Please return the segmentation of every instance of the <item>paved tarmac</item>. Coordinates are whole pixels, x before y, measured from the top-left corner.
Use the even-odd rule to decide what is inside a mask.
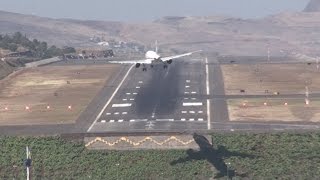
[[[88,130],[88,132],[123,131],[121,132],[132,131],[184,131],[189,129],[202,130],[208,129],[208,125],[207,100],[203,98],[206,93],[206,77],[205,64],[204,60],[197,60],[187,61],[179,60],[170,65],[168,69],[163,69],[162,65],[158,65],[151,68],[144,72],[139,68],[132,67],[124,78],[120,83],[119,88],[114,92],[114,96],[110,98],[105,107],[97,116],[96,120]]]
[[[13,135],[37,135],[41,134],[50,135],[54,134],[83,133],[124,133],[147,132],[178,132],[219,131],[260,131],[303,130],[318,130],[320,127],[318,123],[302,122],[285,123],[276,121],[267,123],[245,122],[230,122],[227,107],[226,100],[236,98],[253,98],[266,97],[266,95],[225,95],[222,73],[220,67],[220,63],[226,63],[226,61],[213,57],[206,59],[196,59],[188,58],[176,60],[166,69],[159,65],[152,68],[148,67],[148,71],[143,72],[141,68],[135,68],[134,66],[124,65],[122,67],[101,90],[82,113],[75,124],[63,125],[40,125],[18,126],[4,126],[0,127],[0,134]],[[84,60],[72,60],[54,63],[53,65],[99,64],[105,64],[108,60],[98,60],[94,61]],[[267,95],[268,97],[277,98],[304,98],[304,94],[282,94],[278,95]],[[252,59],[245,61],[237,61],[233,63],[253,63]],[[257,60],[257,63],[269,63],[265,60]],[[318,97],[320,94],[310,94],[310,97]]]

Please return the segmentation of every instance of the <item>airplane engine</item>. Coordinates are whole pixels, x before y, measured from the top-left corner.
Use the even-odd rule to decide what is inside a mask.
[[[140,63],[136,63],[135,67],[138,68],[139,68],[141,64]]]
[[[166,62],[169,64],[171,64],[173,60],[171,59]]]

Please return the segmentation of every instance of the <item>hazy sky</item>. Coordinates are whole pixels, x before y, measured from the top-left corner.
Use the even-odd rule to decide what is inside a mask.
[[[40,16],[58,18],[68,18],[83,19],[100,20],[141,21],[151,21],[163,16],[174,15],[178,15],[182,16],[189,15],[195,16],[218,15],[222,14],[245,18],[255,18],[277,13],[284,11],[300,11],[305,7],[309,0],[0,0],[0,10],[28,14],[32,14]]]

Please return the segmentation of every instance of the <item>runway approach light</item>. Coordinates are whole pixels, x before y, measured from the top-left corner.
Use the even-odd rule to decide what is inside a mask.
[[[288,104],[289,103],[285,102],[284,105],[287,106]]]
[[[264,105],[267,106],[267,102],[264,102]]]
[[[305,99],[305,104],[307,105],[311,104],[310,103],[309,99]]]
[[[71,104],[70,106],[69,104],[68,109],[71,110],[72,108]]]
[[[245,106],[248,104],[244,103],[241,105],[245,107]]]
[[[46,109],[50,109],[50,107],[51,106],[47,105]]]
[[[26,105],[25,110],[30,110],[30,108],[31,107],[27,106]]]
[[[8,107],[5,107],[4,110],[8,110]]]

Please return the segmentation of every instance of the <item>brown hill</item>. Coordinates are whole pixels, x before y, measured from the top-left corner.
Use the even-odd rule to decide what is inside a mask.
[[[320,0],[310,0],[310,1],[304,10],[304,12],[320,12]]]
[[[181,51],[202,49],[211,52],[218,52],[221,54],[244,55],[266,55],[268,44],[270,45],[271,53],[275,55],[283,55],[283,50],[317,55],[320,50],[320,30],[320,13],[284,13],[260,19],[241,19],[222,16],[200,17],[176,17],[172,16],[159,19],[153,22],[132,24],[127,23],[104,21],[88,21],[65,19],[56,19],[11,13],[0,11],[0,32],[9,33],[20,31],[33,38],[37,38],[59,46],[67,45],[76,47],[83,46],[97,46],[96,43],[89,42],[89,39],[94,36],[103,36],[106,41],[113,39],[118,40],[136,42],[151,47],[156,39],[160,42],[160,50],[167,48]]]

